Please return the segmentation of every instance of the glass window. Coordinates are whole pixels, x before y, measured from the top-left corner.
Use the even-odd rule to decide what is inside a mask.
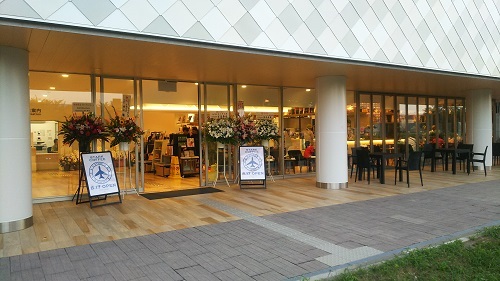
[[[73,103],[78,102],[91,103],[90,75],[82,75],[58,73],[30,72],[30,108],[32,155],[33,159],[32,166],[32,174],[33,198],[73,195],[78,186],[78,143],[76,142],[71,146],[63,144],[62,139],[58,134],[62,121],[73,114]],[[62,158],[70,161],[71,165],[62,165]],[[47,177],[53,180],[46,181]]]
[[[315,119],[316,95],[314,89],[294,88],[285,88],[283,91],[283,133],[282,135],[284,146],[283,152],[286,158],[285,165],[285,174],[289,173],[313,171],[315,167],[308,165],[304,165],[305,162],[312,165],[315,156],[307,161],[296,162],[298,167],[292,166],[289,160],[295,157],[289,157],[288,152],[293,150],[295,154],[298,150],[303,157],[307,146],[312,146],[311,149],[315,146]],[[298,171],[299,167],[302,170]]]

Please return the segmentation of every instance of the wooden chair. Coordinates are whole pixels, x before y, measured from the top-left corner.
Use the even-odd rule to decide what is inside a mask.
[[[395,172],[395,186],[397,182],[397,177],[398,171],[402,170],[406,170],[406,175],[408,188],[410,187],[409,172],[411,171],[418,170],[420,175],[421,185],[423,186],[422,172],[421,161],[423,151],[411,151],[413,152],[409,152],[408,160],[398,160],[396,165]]]
[[[474,167],[474,163],[482,163],[485,175],[486,177],[487,173],[485,163],[488,146],[486,146],[484,153],[475,153],[473,152],[469,161],[472,166],[473,171],[475,170]],[[477,156],[479,156],[478,158],[474,158]],[[470,171],[469,169],[469,173],[470,175]]]
[[[357,150],[363,149],[366,150],[368,149],[364,147],[352,147],[351,150],[351,170],[350,177],[352,178],[353,173],[354,169],[355,164],[357,168]]]

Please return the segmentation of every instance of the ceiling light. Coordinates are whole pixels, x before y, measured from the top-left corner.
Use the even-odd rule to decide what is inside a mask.
[[[244,85],[241,85],[241,88],[246,88],[248,86]]]
[[[43,94],[43,97],[47,97],[48,95],[47,94]]]
[[[48,89],[53,90],[57,89],[56,88],[52,86]]]
[[[306,92],[310,92],[312,90],[310,89],[306,89]]]
[[[67,78],[70,76],[67,74],[61,74],[62,77]]]
[[[195,85],[198,85],[200,83],[196,82],[195,81]]]

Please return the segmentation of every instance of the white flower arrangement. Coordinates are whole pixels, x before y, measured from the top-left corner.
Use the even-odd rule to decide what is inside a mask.
[[[207,122],[205,124],[204,128],[206,135],[207,140],[212,142],[229,143],[235,143],[235,120],[232,118],[223,118],[221,119],[211,119]]]
[[[262,140],[269,140],[271,139],[276,140],[280,137],[279,133],[279,129],[277,125],[271,120],[267,119],[260,119],[255,121],[256,134],[256,138]]]

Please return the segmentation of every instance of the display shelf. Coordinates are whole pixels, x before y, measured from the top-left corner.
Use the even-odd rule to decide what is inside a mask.
[[[199,159],[198,155],[193,157],[180,157],[180,169],[181,177],[200,174],[199,173],[199,167],[200,167],[199,163]]]

